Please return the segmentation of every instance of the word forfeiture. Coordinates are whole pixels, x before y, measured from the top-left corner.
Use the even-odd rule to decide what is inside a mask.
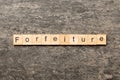
[[[106,35],[104,34],[17,34],[13,35],[13,45],[106,45]]]

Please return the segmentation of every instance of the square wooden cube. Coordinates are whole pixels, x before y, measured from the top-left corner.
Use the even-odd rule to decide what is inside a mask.
[[[23,41],[22,43],[23,36],[21,35],[14,34],[13,37],[13,45],[22,45]]]
[[[97,43],[97,39],[95,34],[88,34],[87,37],[87,45],[96,45]]]
[[[59,34],[52,34],[54,35],[50,35],[51,39],[51,45],[59,45]]]
[[[69,35],[70,41],[70,45],[78,45],[78,39],[79,35],[77,34],[71,34]]]
[[[70,38],[69,34],[60,34],[59,37],[59,45],[70,45]]]
[[[33,45],[35,43],[33,42],[34,36],[29,34],[25,34],[24,36],[23,34],[23,40],[22,38],[23,45]]]
[[[33,45],[42,45],[42,35],[40,34],[35,34],[37,35],[33,35],[32,39],[33,39],[32,43],[33,41]]]
[[[52,41],[51,43],[51,35],[49,34],[41,34],[42,41],[42,45],[51,45]]]
[[[97,34],[96,38],[97,36],[97,45],[106,45],[106,35],[104,34]]]
[[[79,35],[78,38],[78,45],[88,45],[87,39],[88,41],[88,36],[84,34],[83,35]]]

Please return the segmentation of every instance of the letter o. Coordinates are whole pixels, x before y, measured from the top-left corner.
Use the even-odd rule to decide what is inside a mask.
[[[54,37],[53,40],[56,41],[57,41],[57,37]]]
[[[28,42],[29,42],[29,38],[25,38],[25,41]]]

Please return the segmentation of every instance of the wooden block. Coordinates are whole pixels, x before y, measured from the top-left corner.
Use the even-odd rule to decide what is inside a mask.
[[[13,45],[106,45],[106,35],[104,34],[96,34],[98,35],[90,34],[81,34],[83,35],[79,34],[35,34],[37,35],[33,34],[35,35],[29,34],[25,34],[23,35],[13,35]]]
[[[26,45],[33,45],[34,44],[33,40],[34,38],[33,37],[35,36],[28,34],[24,35],[23,36],[22,41],[23,43],[21,44]]]
[[[96,35],[97,41],[97,43],[95,44],[100,45],[106,45],[106,35],[104,34],[98,34]]]
[[[69,34],[60,34],[59,37],[59,45],[70,45],[70,38]]]
[[[89,36],[86,35],[79,35],[78,38],[78,45],[88,45],[87,39],[89,39],[87,37]]]
[[[51,43],[49,44],[54,45],[59,45],[59,35],[57,34],[53,34],[55,35],[50,35],[51,39]]]
[[[22,41],[23,36],[22,35],[18,35],[16,34],[14,35],[13,36],[13,45],[22,45],[23,42]]]
[[[77,34],[71,34],[70,36],[69,34],[70,41],[70,45],[78,45],[78,41],[79,35]]]
[[[50,45],[51,43],[51,35],[49,34],[41,34],[42,40],[42,45]]]
[[[97,44],[97,40],[96,35],[88,34],[86,39],[87,39],[86,43],[87,41],[87,45],[96,45]]]
[[[31,35],[33,36],[32,39],[33,39],[32,44],[35,45],[42,45],[42,35],[38,34],[36,35]]]

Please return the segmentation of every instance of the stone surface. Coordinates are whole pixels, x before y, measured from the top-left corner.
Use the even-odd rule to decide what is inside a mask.
[[[120,80],[120,0],[0,0],[0,80]],[[38,34],[42,33],[53,34],[57,33],[85,34],[91,34],[102,33],[107,34],[107,46],[13,46],[12,41],[13,34],[24,34],[22,33]]]

